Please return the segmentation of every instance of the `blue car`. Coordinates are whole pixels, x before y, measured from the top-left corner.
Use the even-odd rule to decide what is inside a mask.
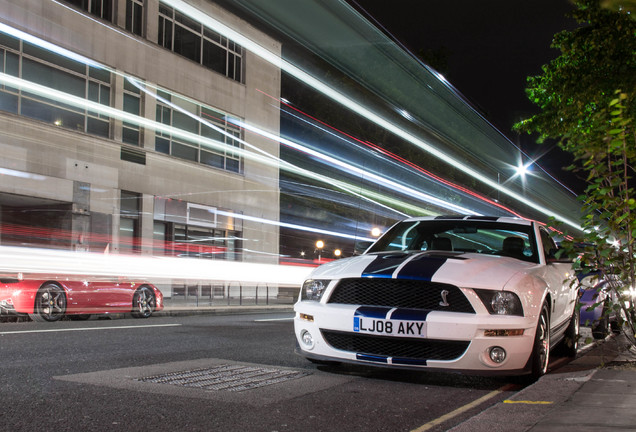
[[[610,309],[610,304],[618,301],[615,291],[610,289],[612,281],[607,276],[603,276],[599,270],[578,275],[580,284],[579,298],[580,308],[580,322],[582,326],[591,326],[594,339],[604,339],[613,331],[619,331],[616,313]]]

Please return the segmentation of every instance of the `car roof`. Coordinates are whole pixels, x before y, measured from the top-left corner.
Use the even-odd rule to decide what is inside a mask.
[[[484,216],[467,215],[445,215],[441,216],[434,216],[414,217],[406,219],[405,221],[433,221],[437,220],[460,221],[474,221],[493,222],[517,224],[527,226],[532,225],[533,221],[525,219],[513,217]]]

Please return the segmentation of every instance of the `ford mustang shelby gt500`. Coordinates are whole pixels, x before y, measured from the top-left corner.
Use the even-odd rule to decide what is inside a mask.
[[[0,277],[0,315],[14,315],[27,314],[35,321],[57,321],[65,315],[80,318],[86,318],[92,314],[119,313],[131,312],[134,318],[148,318],[154,311],[163,309],[163,297],[161,291],[151,284],[136,281],[89,278],[78,276],[61,277],[57,276],[48,278],[42,275],[37,275],[32,277],[24,275]]]
[[[347,362],[405,368],[436,369],[511,375],[530,374],[536,378],[546,372],[551,348],[561,343],[565,355],[576,355],[579,332],[579,315],[576,311],[577,291],[571,262],[559,262],[555,257],[556,245],[546,230],[536,222],[513,218],[451,217],[413,218],[397,223],[362,255],[330,262],[315,269],[304,283],[295,310],[295,331],[298,343],[297,352],[314,362]]]

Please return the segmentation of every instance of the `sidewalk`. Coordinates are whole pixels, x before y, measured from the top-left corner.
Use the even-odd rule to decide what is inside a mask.
[[[453,432],[478,432],[482,431],[495,432],[500,431],[504,432],[593,431],[597,432],[614,431],[636,431],[636,351],[629,350],[626,338],[621,334],[597,343],[568,364],[549,374],[514,395],[510,399],[497,404],[452,429]]]

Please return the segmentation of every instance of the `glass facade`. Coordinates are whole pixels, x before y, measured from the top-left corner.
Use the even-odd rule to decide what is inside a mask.
[[[156,116],[157,122],[212,140],[222,145],[215,147],[210,147],[203,142],[175,137],[169,133],[160,131],[156,133],[155,142],[155,149],[159,152],[206,165],[237,173],[242,172],[241,158],[238,150],[242,148],[241,139],[241,128],[228,121],[228,116],[212,108],[201,105],[158,89],[157,95]]]
[[[114,9],[113,4],[113,0],[65,0],[66,2],[71,4],[83,10],[84,10],[97,17],[108,21],[113,22],[113,15]]]
[[[143,0],[126,0],[126,16],[125,29],[139,36],[143,36]]]
[[[113,108],[121,109],[123,113],[142,118],[146,115],[146,82],[136,77],[115,78],[118,72],[85,63],[65,54],[63,50],[53,51],[33,41],[29,42],[0,32],[0,72],[63,94]],[[242,132],[224,112],[160,88],[157,92],[155,116],[157,122],[203,138],[199,139],[184,139],[157,128],[155,134],[155,151],[162,154],[235,173],[242,173]],[[145,126],[131,118],[116,121],[100,110],[77,107],[82,103],[0,83],[0,110],[49,124],[53,126],[108,139],[121,136],[121,142],[130,146],[121,146],[121,160],[146,165],[146,151],[144,145]],[[219,227],[199,226],[195,220],[184,224],[154,220],[152,250],[154,254],[236,260],[241,260],[241,231]],[[111,216],[92,211],[85,240],[91,250],[107,250],[114,241],[121,253],[140,253],[142,249],[142,225],[149,222],[143,218],[142,202],[144,194],[138,191],[121,189],[119,193],[119,210],[118,227],[111,233]],[[240,81],[242,74],[241,48],[216,36],[217,58],[212,62],[211,32],[203,30],[200,25],[172,11],[170,29],[175,53],[204,61],[215,70]],[[144,0],[126,0],[118,3],[126,8],[125,29],[139,36],[144,34]],[[67,2],[102,19],[114,21],[113,1],[86,1]],[[57,224],[73,231],[70,213],[66,210]],[[56,237],[59,230],[50,227],[49,237]],[[4,232],[2,243],[15,240]],[[4,214],[4,220],[19,225],[19,220],[14,220]],[[73,164],[88,169],[90,164]],[[115,132],[113,127],[120,127],[121,134]],[[11,207],[3,204],[3,213]],[[38,238],[33,238],[34,245],[39,244]]]
[[[170,7],[160,3],[159,12],[159,44],[168,49],[238,82],[244,82],[243,71],[243,47],[207,28]]]
[[[74,96],[92,101],[107,106],[111,106],[111,72],[76,61],[5,34],[0,33],[0,56],[2,56],[2,72],[27,81]],[[79,108],[60,100],[56,100],[34,93],[3,85],[0,89],[0,109],[61,127],[108,138],[110,134],[110,118],[103,114]]]

